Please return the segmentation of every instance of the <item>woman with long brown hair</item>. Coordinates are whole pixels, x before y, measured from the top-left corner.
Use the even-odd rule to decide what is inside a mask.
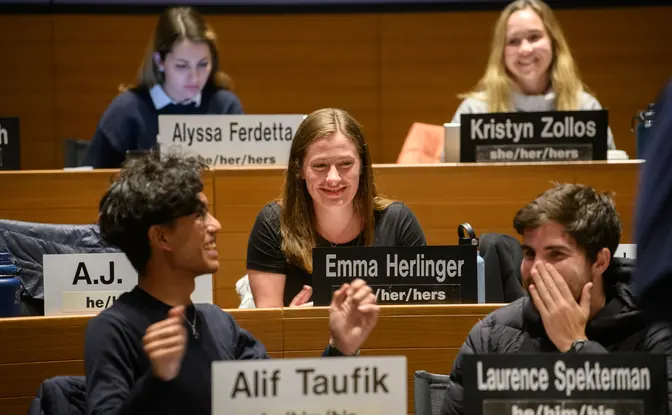
[[[328,108],[316,111],[306,117],[297,130],[291,148],[281,198],[264,206],[258,215],[249,238],[247,256],[247,267],[250,285],[256,306],[262,308],[300,305],[308,300],[311,292],[313,264],[311,251],[315,247],[371,246],[409,246],[426,245],[425,236],[417,220],[409,208],[400,202],[393,201],[379,194],[375,187],[371,160],[361,127],[357,121],[343,110]]]
[[[162,114],[242,114],[243,110],[239,99],[231,90],[231,80],[220,68],[216,34],[195,9],[188,7],[169,8],[160,16],[154,33],[147,46],[145,54],[139,69],[135,85],[120,87],[121,93],[111,103],[101,118],[85,159],[85,165],[97,168],[119,168],[126,158],[127,151],[151,149],[157,143],[158,125],[158,116]]]

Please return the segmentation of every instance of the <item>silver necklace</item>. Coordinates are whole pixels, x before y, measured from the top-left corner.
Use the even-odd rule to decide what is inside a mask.
[[[355,212],[353,211],[351,218],[346,226],[340,233],[338,237],[337,236],[337,240],[339,240],[346,230],[347,230],[351,223],[354,218]],[[329,244],[330,242],[331,247],[336,247],[340,244],[338,243],[334,243],[328,240]]]
[[[188,320],[184,314],[182,315],[184,320],[188,323],[191,328],[193,337],[197,340],[199,338],[199,334],[196,329],[197,312],[194,308],[194,316],[193,323]]]

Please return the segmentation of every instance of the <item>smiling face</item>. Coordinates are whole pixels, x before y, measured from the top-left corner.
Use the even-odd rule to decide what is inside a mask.
[[[523,234],[523,260],[521,264],[521,273],[525,289],[528,289],[529,285],[533,283],[532,270],[538,263],[548,263],[554,266],[567,284],[575,299],[579,301],[583,287],[586,283],[594,281],[594,277],[602,273],[597,268],[592,266],[585,254],[566,231],[565,227],[554,221],[551,221],[533,229],[526,229]]]
[[[204,42],[192,42],[188,40],[183,40],[176,43],[172,49],[172,51],[168,53],[163,61],[158,60],[157,64],[164,75],[164,80],[163,87],[166,93],[173,99],[180,102],[193,98],[203,89],[209,77],[212,70],[212,56],[210,48],[208,44]]]
[[[335,133],[318,139],[308,147],[302,165],[302,175],[305,181],[308,192],[316,205],[327,208],[341,207],[350,205],[358,191],[360,178],[361,162],[355,145],[352,140],[348,138],[339,131]]]
[[[512,13],[508,20],[506,32],[506,42],[504,52],[504,61],[507,69],[523,92],[530,94],[542,94],[548,88],[549,80],[549,71],[553,57],[552,41],[539,15],[529,7]]]
[[[216,246],[216,233],[221,229],[221,225],[208,210],[208,202],[206,197],[203,193],[199,193],[199,198],[203,204],[203,209],[190,215],[177,218],[174,222],[165,232],[165,241],[167,253],[166,257],[173,269],[184,271],[195,276],[216,272],[219,268],[218,252]]]

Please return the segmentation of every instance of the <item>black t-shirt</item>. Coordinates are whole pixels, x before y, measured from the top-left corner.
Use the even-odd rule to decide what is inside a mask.
[[[312,286],[312,275],[305,270],[293,264],[288,262],[281,249],[280,218],[280,207],[275,201],[264,206],[257,217],[249,238],[247,253],[247,269],[259,271],[286,275],[283,304],[287,307],[291,301],[301,290],[304,285]],[[426,245],[426,240],[420,224],[410,209],[401,202],[394,202],[381,212],[375,212],[374,241],[372,246],[421,246]],[[357,246],[363,246],[363,234],[348,243],[339,244],[338,247]],[[318,235],[317,247],[331,247],[330,242]]]

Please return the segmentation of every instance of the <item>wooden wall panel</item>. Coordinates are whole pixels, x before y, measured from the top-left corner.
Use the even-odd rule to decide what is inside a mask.
[[[232,76],[246,113],[309,113],[322,107],[339,107],[352,113],[364,126],[368,135],[373,138],[379,136],[379,79],[380,75],[378,18],[376,14],[285,14],[281,15],[231,16],[210,16],[212,24],[218,34],[223,60],[222,66]],[[374,139],[370,150],[376,155],[379,147]]]
[[[382,57],[381,74],[382,83],[380,116],[383,121],[382,135],[385,139],[386,145],[380,159],[384,163],[392,163],[396,161],[406,135],[413,122],[440,124],[450,121],[460,101],[455,95],[471,87],[478,79],[487,59],[492,21],[495,13],[489,12],[386,14],[381,17],[381,53]]]
[[[80,375],[84,373],[83,356],[85,326],[91,316],[65,316],[61,317],[36,317],[0,319],[0,338],[7,341],[9,348],[0,357],[0,414],[25,414],[41,382],[50,377],[61,375]],[[361,351],[364,356],[406,356],[407,362],[408,411],[413,413],[413,373],[417,370],[426,370],[433,373],[448,373],[461,344],[474,323],[501,306],[497,304],[480,305],[382,306],[378,324]],[[319,357],[328,343],[328,311],[326,307],[308,308],[253,310],[228,310],[243,328],[247,329],[265,345],[271,358]]]
[[[0,117],[20,117],[20,133],[22,138],[21,153],[21,165],[23,169],[48,168],[55,166],[57,153],[54,145],[55,141],[53,102],[54,98],[53,89],[55,74],[53,66],[53,40],[52,31],[53,19],[49,16],[0,15],[0,52],[2,56],[0,67]]]
[[[484,305],[399,306],[382,306],[380,316],[376,327],[362,347],[361,354],[368,356],[405,356],[407,360],[407,409],[410,415],[414,410],[413,378],[415,370],[426,370],[433,373],[449,374],[455,358],[468,333],[474,325],[486,315],[502,306],[495,304]],[[313,308],[288,308],[283,310],[284,358],[313,357],[318,356],[325,346],[325,336],[319,333],[328,333],[328,307],[315,307]]]
[[[156,20],[156,16],[146,15],[54,15],[54,53],[53,64],[56,75],[54,85],[54,104],[56,141],[55,146],[62,155],[64,140],[69,138],[82,139],[90,139],[94,134],[98,121],[107,107],[117,94],[119,85],[133,82],[146,45]]]
[[[26,397],[4,398],[0,398],[0,407],[2,410],[3,415],[26,415],[27,410],[30,406],[33,399],[30,395]]]
[[[416,121],[438,124],[450,121],[461,100],[456,95],[471,89],[483,74],[494,25],[499,12],[485,12],[396,14],[384,14],[381,19],[382,80],[381,103],[382,136],[386,143],[379,162],[394,162],[410,125]],[[672,49],[665,47],[664,39],[672,39],[672,7],[642,7],[566,10],[557,11],[557,16],[564,30],[585,82],[604,107],[610,110],[610,124],[618,148],[626,151],[633,159],[636,155],[634,134],[629,131],[630,120],[635,113],[652,101],[671,74],[672,60]]]
[[[83,358],[84,354],[85,328],[91,316],[64,316],[62,317],[28,317],[0,319],[0,338],[3,342],[3,351],[0,355],[0,413],[4,415],[25,414],[32,398],[36,393],[41,382],[50,377],[61,375],[83,375],[85,371]],[[283,358],[283,325],[281,309],[258,310],[228,310],[241,327],[247,330],[264,344],[271,358]]]
[[[516,235],[513,225],[513,219],[517,211],[543,191],[552,186],[554,182],[581,183],[595,187],[601,191],[614,191],[616,207],[621,216],[623,230],[622,243],[633,243],[633,218],[640,161],[594,162],[572,164],[553,163],[543,164],[471,164],[421,166],[376,165],[375,176],[378,190],[387,196],[405,202],[418,218],[430,245],[457,244],[457,225],[468,221],[479,234],[493,232]],[[221,266],[215,281],[215,302],[223,308],[236,307],[241,302],[234,288],[237,280],[246,274],[246,258],[249,235],[257,215],[265,204],[275,199],[279,194],[283,178],[283,168],[267,168],[251,170],[234,168],[222,168],[215,171],[215,214],[222,226],[217,242]]]
[[[375,163],[395,162],[409,128],[416,121],[439,124],[450,120],[460,100],[455,95],[470,89],[484,71],[492,29],[498,12],[485,12],[235,15],[208,15],[219,36],[223,68],[233,77],[237,92],[247,113],[307,113],[322,107],[333,106],[347,109],[364,125]],[[22,163],[27,168],[61,168],[63,141],[67,138],[90,138],[105,108],[116,95],[118,84],[132,82],[157,16],[149,15],[109,14],[0,15],[0,49],[7,58],[0,69],[0,116],[18,115],[22,119],[23,150]],[[633,114],[653,99],[670,74],[672,51],[664,42],[672,36],[672,6],[561,10],[557,13],[587,84],[610,113],[610,122],[618,147],[635,156],[635,141],[628,125]]]

